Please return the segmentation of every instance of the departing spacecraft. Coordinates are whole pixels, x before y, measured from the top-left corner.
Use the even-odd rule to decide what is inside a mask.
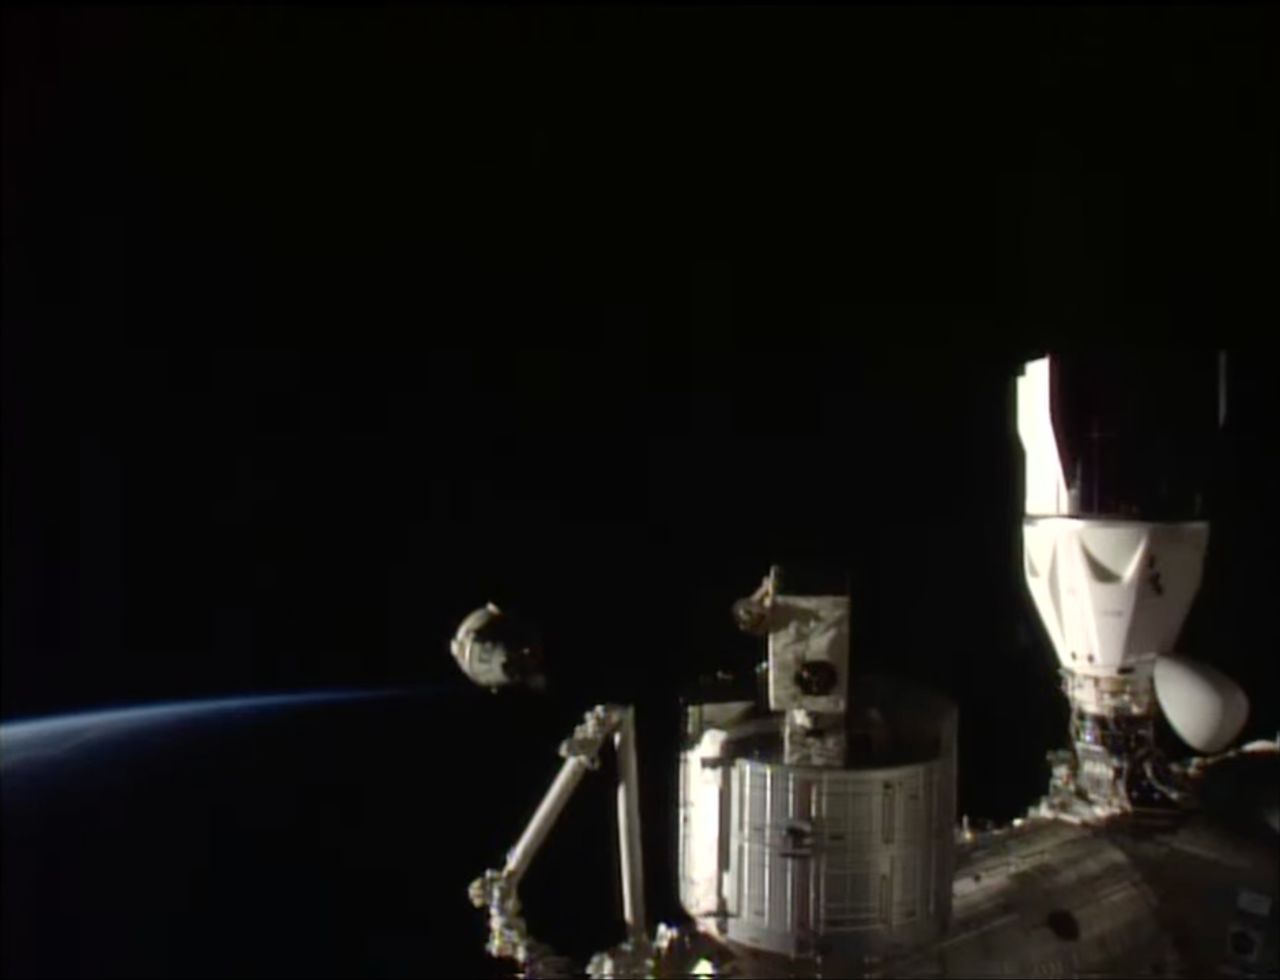
[[[686,703],[679,775],[677,880],[688,922],[649,929],[644,905],[634,713],[629,705],[597,705],[560,747],[563,766],[503,865],[473,882],[470,899],[489,914],[488,951],[527,976],[571,976],[584,971],[529,935],[518,898],[518,883],[577,785],[610,745],[617,756],[618,825],[626,938],[584,965],[590,977],[777,977],[1276,976],[1279,835],[1274,790],[1280,740],[1231,748],[1248,717],[1247,695],[1221,671],[1178,654],[1176,641],[1199,584],[1209,533],[1201,480],[1226,409],[1221,363],[1171,355],[1160,363],[1050,356],[1027,363],[1016,381],[1017,430],[1026,459],[1022,571],[1056,658],[1071,713],[1066,747],[1053,753],[1047,792],[1010,825],[978,831],[956,817],[958,709],[942,695],[890,677],[853,673],[849,645],[850,597],[845,579],[789,566],[774,567],[732,611],[739,628],[763,638],[758,697]],[[455,657],[473,680],[495,688],[527,677],[531,645],[504,647],[504,637],[521,635],[491,605],[467,618],[453,644]],[[1165,757],[1154,738],[1158,713],[1196,755],[1185,761]]]

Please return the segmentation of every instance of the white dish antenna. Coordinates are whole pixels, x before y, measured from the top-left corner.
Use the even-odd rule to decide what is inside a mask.
[[[1196,751],[1207,754],[1219,753],[1238,736],[1249,714],[1249,698],[1237,683],[1210,665],[1176,656],[1164,655],[1157,659],[1154,669],[1155,693],[1163,713],[1178,736]]]

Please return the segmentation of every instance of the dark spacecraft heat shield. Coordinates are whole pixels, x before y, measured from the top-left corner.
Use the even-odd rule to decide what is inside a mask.
[[[1050,357],[1050,397],[1053,428],[1068,490],[1079,516],[1117,517],[1155,521],[1179,521],[1206,518],[1205,497],[1216,435],[1225,416],[1225,363],[1212,351],[1122,350],[1099,354],[1063,354]]]

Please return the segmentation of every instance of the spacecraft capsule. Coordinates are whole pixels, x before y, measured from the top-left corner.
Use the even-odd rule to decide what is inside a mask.
[[[523,685],[536,689],[545,687],[540,644],[532,627],[517,618],[509,616],[491,602],[470,614],[463,620],[450,644],[451,653],[461,669],[476,684],[492,691],[511,686]]]

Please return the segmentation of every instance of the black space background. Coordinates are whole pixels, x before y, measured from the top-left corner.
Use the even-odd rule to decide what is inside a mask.
[[[1019,478],[1010,385],[1017,363],[1048,345],[1187,344],[1236,348],[1276,330],[1276,20],[1265,5],[1031,9],[523,8],[481,7],[7,10],[4,16],[4,717],[237,692],[459,683],[444,644],[461,615],[491,598],[541,622],[562,698],[576,710],[603,696],[637,700],[660,736],[678,686],[720,658],[750,658],[752,642],[734,634],[727,610],[777,560],[808,556],[845,561],[853,572],[857,661],[929,681],[961,702],[965,808],[1008,817],[1042,784],[1042,755],[1064,732],[1051,652],[1025,600],[1018,564]],[[1274,361],[1259,344],[1232,360],[1232,415],[1215,484],[1212,556],[1183,647],[1225,667],[1254,691],[1253,735],[1272,736],[1280,723],[1274,691]]]

